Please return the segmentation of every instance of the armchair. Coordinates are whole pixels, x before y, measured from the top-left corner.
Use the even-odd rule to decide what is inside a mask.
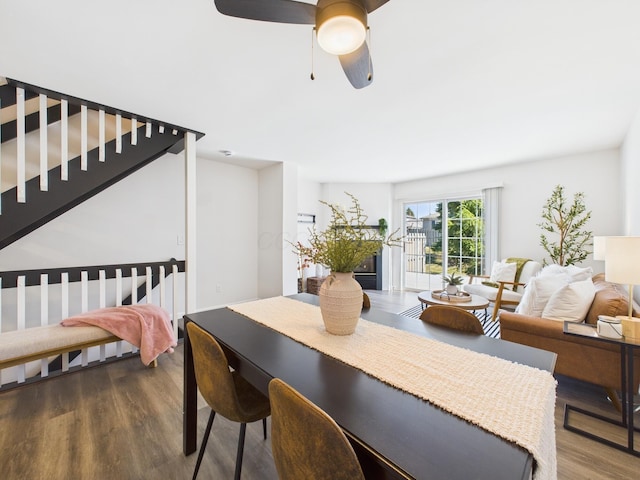
[[[542,269],[541,263],[531,260],[515,258],[508,258],[500,262],[494,262],[491,275],[469,275],[469,283],[463,286],[463,290],[468,293],[478,295],[488,299],[493,304],[492,321],[496,320],[499,309],[505,306],[517,306],[522,298],[525,284]],[[516,264],[515,268],[503,268],[508,264]]]

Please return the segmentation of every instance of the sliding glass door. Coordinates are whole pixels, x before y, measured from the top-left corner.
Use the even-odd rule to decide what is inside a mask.
[[[428,201],[405,203],[403,207],[405,213],[404,222],[404,233],[405,237],[403,269],[404,287],[408,289],[421,290],[433,290],[442,288],[442,275],[446,272],[466,275],[482,273],[484,252],[483,207],[481,198],[464,198],[466,199]]]
[[[442,276],[443,257],[442,252],[442,230],[441,221],[442,202],[424,202],[408,203],[404,205],[404,233],[405,237],[404,250],[404,286],[409,289],[424,290],[430,289],[429,284],[440,285],[440,282],[434,282]]]

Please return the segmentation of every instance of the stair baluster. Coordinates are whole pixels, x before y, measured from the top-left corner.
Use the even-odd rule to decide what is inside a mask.
[[[46,95],[40,93],[39,98],[39,122],[40,156],[40,191],[48,191],[48,139],[47,102],[48,100]]]
[[[25,129],[25,100],[24,89],[20,88],[16,88],[16,103],[17,117],[16,119],[17,131],[17,199],[18,203],[26,203],[26,189],[25,185],[26,181],[26,174],[25,170],[26,160]]]
[[[61,103],[61,181],[68,181],[68,163],[69,159],[68,150],[68,114],[69,116],[68,101],[62,98]]]

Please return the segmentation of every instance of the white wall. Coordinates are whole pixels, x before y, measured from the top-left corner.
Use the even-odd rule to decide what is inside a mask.
[[[322,206],[319,202],[321,198],[321,184],[307,179],[299,178],[297,191],[298,213],[319,215],[319,211]]]
[[[283,194],[283,164],[279,164],[259,170],[258,226],[257,247],[260,253],[257,266],[258,280],[258,288],[257,293],[258,297],[263,298],[280,295],[282,294],[282,252],[280,248],[283,228],[282,210]]]
[[[503,185],[500,246],[500,257],[527,257],[541,261],[547,254],[540,245],[540,229],[537,224],[541,221],[542,208],[557,184],[563,185],[568,198],[572,200],[575,193],[584,191],[587,210],[591,210],[591,219],[586,227],[597,235],[613,235],[620,231],[622,219],[618,194],[620,165],[618,149],[535,161],[424,180],[397,184],[395,190],[396,208],[400,208],[401,202],[452,194],[480,193],[483,188]]]
[[[168,260],[172,257],[184,260],[184,245],[178,245],[177,237],[184,234],[184,161],[182,155],[167,154],[97,195],[0,251],[0,270],[12,270],[75,266]]]
[[[541,260],[547,255],[540,245],[540,229],[537,225],[540,221],[543,206],[557,184],[563,185],[570,200],[576,192],[584,192],[587,209],[593,213],[587,227],[597,235],[616,235],[622,231],[622,214],[620,193],[620,156],[618,150],[606,150],[557,158],[534,161],[513,165],[403,183],[395,185],[395,209],[398,215],[402,210],[402,202],[436,198],[458,194],[479,193],[484,188],[503,184],[501,223],[501,257],[517,256]],[[583,265],[592,265],[595,271],[603,271],[602,262],[592,262],[590,257]]]
[[[638,187],[640,183],[640,111],[638,111],[630,127],[622,146],[621,153],[621,160],[622,164],[621,173],[621,180],[623,200],[623,229],[622,234],[634,236],[640,235],[640,188]],[[635,300],[640,303],[640,289],[636,285],[634,296]]]
[[[322,184],[320,198],[329,202],[348,204],[344,191],[355,194],[374,225],[380,217],[386,217],[392,230],[402,226],[402,202],[479,194],[482,188],[503,185],[501,221],[501,256],[523,256],[542,260],[546,255],[539,242],[541,230],[538,226],[543,205],[557,184],[562,184],[571,199],[574,193],[584,192],[587,208],[593,212],[588,227],[597,235],[618,235],[622,228],[622,218],[619,182],[620,164],[619,150],[607,150],[558,158],[533,161],[505,167],[488,169],[435,178],[418,180],[391,185],[387,184]],[[401,253],[399,249],[386,249],[383,282],[384,288],[396,288],[400,286]],[[597,271],[603,271],[603,262],[592,262],[590,258],[584,264],[591,265]],[[326,225],[327,212],[325,208],[320,210],[319,227]]]
[[[282,213],[283,228],[282,259],[281,266],[283,278],[282,291],[283,295],[297,294],[297,256],[293,254],[291,246],[289,242],[295,241],[297,234],[297,214],[299,210],[298,203],[298,166],[290,163],[284,163],[283,180],[284,187]]]
[[[320,183],[302,179],[298,179],[297,194],[297,214],[315,215],[316,223],[319,219],[320,213],[324,207],[320,202],[322,198],[322,186]],[[305,243],[309,236],[309,229],[313,227],[313,223],[297,223],[297,236],[290,241],[298,241]]]
[[[298,202],[297,183],[297,165],[280,163],[275,165],[263,168],[259,172],[258,242],[258,298],[265,298],[280,295],[287,295],[297,293],[297,278],[296,257],[292,252],[292,246],[287,242],[296,240]]]
[[[622,233],[628,235],[640,235],[640,190],[639,186],[640,182],[640,110],[631,125],[627,134],[621,150],[621,160],[622,164],[621,173],[621,182],[623,194],[623,209],[624,229]]]
[[[199,160],[197,164],[197,305],[199,310],[213,308],[240,301],[257,298],[258,282],[256,274],[258,262],[258,253],[256,241],[258,233],[258,172],[250,169],[208,160]]]
[[[168,260],[172,257],[184,260],[184,245],[179,245],[178,236],[184,238],[184,159],[182,155],[167,154],[61,216],[0,251],[0,270],[14,270]],[[198,272],[197,306],[199,310],[257,297],[257,205],[258,175],[255,170],[198,158],[197,252]]]
[[[321,193],[321,199],[329,203],[350,206],[351,200],[344,192],[348,192],[356,197],[368,218],[367,225],[378,225],[379,218],[385,218],[391,226],[390,217],[392,213],[392,194],[393,188],[391,184],[371,183],[329,183],[322,184]],[[328,207],[320,205],[320,225],[323,229],[327,224],[330,212]]]

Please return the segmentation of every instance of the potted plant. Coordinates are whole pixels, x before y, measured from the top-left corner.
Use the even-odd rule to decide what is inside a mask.
[[[378,225],[379,231],[382,236],[385,236],[388,228],[388,224],[385,218],[380,218],[378,221]]]
[[[457,276],[455,272],[451,274],[447,274],[443,275],[443,280],[446,285],[445,291],[446,289],[447,294],[452,295],[457,295],[458,291],[458,286],[462,284],[464,280],[462,276],[458,275]]]
[[[580,192],[575,194],[571,203],[565,198],[563,186],[557,185],[543,208],[542,217],[543,221],[537,225],[544,231],[540,235],[540,244],[549,255],[553,263],[563,266],[578,264],[586,259],[587,255],[591,253],[588,248],[593,233],[585,228],[591,216],[591,211],[587,211],[584,199],[584,193]],[[547,233],[551,234],[551,238],[547,238]],[[544,259],[543,264],[548,264]]]
[[[309,245],[303,245],[299,242],[293,245],[296,254],[313,262],[329,268],[331,273],[323,283],[319,292],[320,306],[327,331],[334,334],[344,335],[353,333],[361,312],[363,297],[361,285],[353,278],[353,272],[364,260],[380,251],[384,245],[398,246],[401,238],[397,236],[397,230],[388,236],[381,234],[379,230],[367,224],[367,217],[355,196],[345,192],[351,198],[351,206],[345,209],[336,204],[320,201],[331,210],[329,224],[325,230],[317,232],[314,225],[310,230]]]

